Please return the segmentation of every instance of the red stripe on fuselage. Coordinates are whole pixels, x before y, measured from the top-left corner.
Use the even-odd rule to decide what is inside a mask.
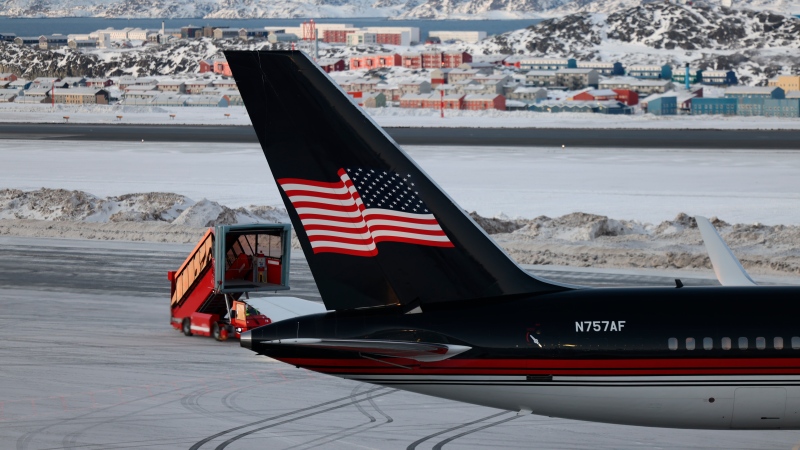
[[[405,374],[458,375],[559,375],[563,376],[578,375],[607,375],[622,376],[631,375],[664,376],[698,375],[800,375],[800,358],[765,358],[663,359],[597,360],[490,360],[459,359],[429,363],[425,363],[399,358],[387,358],[388,362],[412,368],[412,371],[364,358],[340,359],[327,358],[323,359],[311,358],[277,358],[285,363],[324,373],[335,374]]]

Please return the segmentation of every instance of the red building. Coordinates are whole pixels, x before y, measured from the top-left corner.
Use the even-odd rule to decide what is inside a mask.
[[[205,60],[201,60],[199,63],[199,73],[202,73],[213,72],[213,63],[209,61]]]
[[[214,63],[214,73],[226,76],[232,76],[232,72],[231,72],[229,64],[226,60],[215,60]]]
[[[318,61],[318,63],[323,70],[328,73],[337,71],[341,71],[345,70],[345,63],[343,59],[337,58],[323,58]]]
[[[442,54],[442,62],[441,66],[445,68],[456,68],[465,63],[469,63],[473,62],[471,54],[464,52],[446,52]]]
[[[323,42],[330,43],[347,43],[347,35],[355,32],[355,29],[331,29],[329,30],[324,30],[322,38]]]
[[[614,92],[617,93],[617,100],[629,106],[637,105],[639,101],[638,92],[624,89],[613,89]]]
[[[506,100],[504,96],[499,94],[476,94],[474,95],[465,95],[463,102],[463,109],[470,110],[487,110],[489,109],[506,110]]]
[[[398,54],[382,54],[378,55],[364,55],[351,57],[349,66],[351,70],[366,69],[371,69],[375,68],[400,66],[403,60],[403,58]]]
[[[580,101],[597,101],[618,100],[618,94],[614,90],[606,89],[602,89],[600,90],[591,90],[579,93],[571,98],[571,100]]]
[[[455,94],[445,95],[442,97],[440,93],[433,93],[429,99],[423,101],[422,108],[438,110],[442,107],[442,103],[445,109],[451,109],[458,110],[462,109],[464,96],[463,94]]]
[[[402,67],[413,69],[418,69],[422,68],[422,56],[417,53],[409,53],[402,55]]]
[[[402,45],[402,33],[376,33],[376,38],[377,44]]]
[[[427,51],[422,53],[421,54],[421,63],[423,68],[430,69],[440,69],[442,66],[442,53],[434,51]]]

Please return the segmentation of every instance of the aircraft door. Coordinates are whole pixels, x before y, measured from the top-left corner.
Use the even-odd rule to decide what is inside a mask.
[[[771,429],[780,428],[784,417],[786,405],[786,389],[781,387],[750,387],[746,388],[736,388],[735,393],[734,406],[731,427],[738,429]]]

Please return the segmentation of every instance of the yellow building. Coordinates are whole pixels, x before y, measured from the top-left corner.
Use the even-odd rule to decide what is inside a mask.
[[[800,75],[781,75],[776,78],[769,80],[769,86],[776,86],[782,88],[785,92],[794,91],[800,91]]]

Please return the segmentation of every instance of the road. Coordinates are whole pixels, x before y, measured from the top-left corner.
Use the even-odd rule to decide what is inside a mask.
[[[257,447],[274,449],[347,448],[405,449],[452,448],[633,449],[650,448],[790,449],[800,441],[800,431],[733,432],[656,429],[589,423],[506,412],[324,376],[259,357],[231,342],[220,343],[208,338],[184,336],[169,326],[166,271],[178,267],[192,246],[180,245],[0,237],[0,286],[3,300],[0,321],[0,447],[20,450],[66,448],[71,449],[173,448],[196,449],[240,449]],[[672,277],[601,273],[593,270],[536,269],[538,274],[565,282],[597,285],[672,284]],[[292,259],[292,293],[316,302],[320,299],[302,257]],[[686,277],[685,284],[707,284],[711,281]]]
[[[570,147],[626,148],[680,148],[797,150],[800,139],[800,130],[620,130],[507,128],[503,129],[479,128],[386,128],[387,132],[401,145],[506,146],[523,147],[559,147],[563,145]],[[3,123],[0,127],[0,139],[69,140],[92,141],[139,141],[143,139],[156,142],[213,142],[254,143],[258,141],[250,126],[188,126],[134,125],[33,124]]]

